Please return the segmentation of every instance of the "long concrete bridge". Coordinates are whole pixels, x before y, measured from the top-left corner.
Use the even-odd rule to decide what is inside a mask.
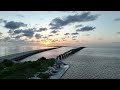
[[[79,48],[72,49],[56,57],[57,60],[61,60],[68,57],[68,56],[72,55],[81,50],[86,47],[77,47]]]
[[[61,47],[56,47],[56,48],[42,49],[38,50],[34,50],[20,53],[14,54],[9,55],[0,57],[0,62],[6,59],[9,60],[15,61],[19,61],[23,59],[32,55],[46,51],[60,48]]]

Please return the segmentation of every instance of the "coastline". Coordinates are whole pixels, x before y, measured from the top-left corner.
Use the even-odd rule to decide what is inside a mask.
[[[26,78],[26,79],[61,79],[62,76],[66,73],[66,71],[70,68],[70,65],[67,64],[62,61],[64,59],[76,53],[77,52],[83,49],[83,48],[85,48],[85,47],[79,47],[75,49],[72,49],[66,52],[61,55],[60,55],[58,57],[54,58],[47,59],[43,57],[37,60],[37,61],[27,61],[27,62],[23,62],[23,63],[15,63],[9,60],[7,61],[7,63],[2,63],[7,65],[7,63],[9,64],[9,63],[12,63],[12,65],[10,67],[8,66],[8,67],[2,67],[2,69],[1,68],[2,72],[0,72],[0,75],[2,75],[0,78],[3,78],[4,79],[4,78],[9,78],[12,79],[12,77],[14,78],[17,78],[18,77],[18,78],[24,77],[25,78],[25,77],[29,77],[29,78]],[[7,73],[7,71],[11,73],[10,76],[6,74],[5,74],[6,76],[4,76],[4,73]],[[7,69],[7,71],[4,71],[4,69],[6,69],[6,68],[10,68],[10,70],[9,69]],[[34,68],[31,68],[31,65],[32,65],[32,67],[34,67]],[[63,57],[59,59],[59,57]],[[12,73],[11,72],[10,70],[12,70]],[[27,73],[30,73],[30,75],[28,74]],[[19,71],[19,68],[21,71]],[[26,76],[24,76],[24,73]],[[20,75],[23,75],[23,76],[20,76]],[[17,67],[18,69],[16,69]],[[30,77],[32,75],[32,77]],[[15,74],[14,71],[15,71]],[[43,63],[43,65],[42,64]],[[52,63],[50,64],[50,63]],[[25,66],[23,67],[23,66]],[[26,67],[24,68],[24,67]],[[21,69],[21,68],[23,68]],[[27,70],[27,72],[26,71]],[[41,71],[41,70],[43,70]],[[30,71],[28,72],[28,71]],[[20,72],[22,72],[20,73]],[[21,73],[23,73],[21,74]],[[12,76],[11,75],[12,74]],[[42,65],[42,66],[41,66]],[[26,73],[26,74],[25,73]],[[2,75],[3,74],[3,75]],[[42,78],[41,78],[42,77]]]

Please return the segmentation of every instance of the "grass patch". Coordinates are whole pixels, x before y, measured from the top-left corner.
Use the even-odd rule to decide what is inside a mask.
[[[50,60],[45,58],[41,58],[36,61],[29,61],[22,63],[15,63],[11,61],[7,60],[4,60],[4,61],[0,63],[0,79],[27,79],[34,76],[34,74],[36,74],[38,72],[43,72],[47,70],[48,70],[49,65],[50,66],[53,66],[55,64],[55,60],[53,59]],[[49,76],[41,74],[42,75],[38,75],[40,76],[38,77],[45,78]]]

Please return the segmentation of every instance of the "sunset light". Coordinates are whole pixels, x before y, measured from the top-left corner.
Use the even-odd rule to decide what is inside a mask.
[[[120,11],[0,11],[0,79],[120,79]]]

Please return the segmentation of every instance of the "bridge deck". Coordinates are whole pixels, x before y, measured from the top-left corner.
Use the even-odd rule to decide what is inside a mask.
[[[30,51],[20,53],[14,54],[9,55],[0,57],[0,62],[6,59],[14,61],[19,61],[25,58],[38,53],[46,51],[56,49],[60,47],[55,48],[43,49]]]

